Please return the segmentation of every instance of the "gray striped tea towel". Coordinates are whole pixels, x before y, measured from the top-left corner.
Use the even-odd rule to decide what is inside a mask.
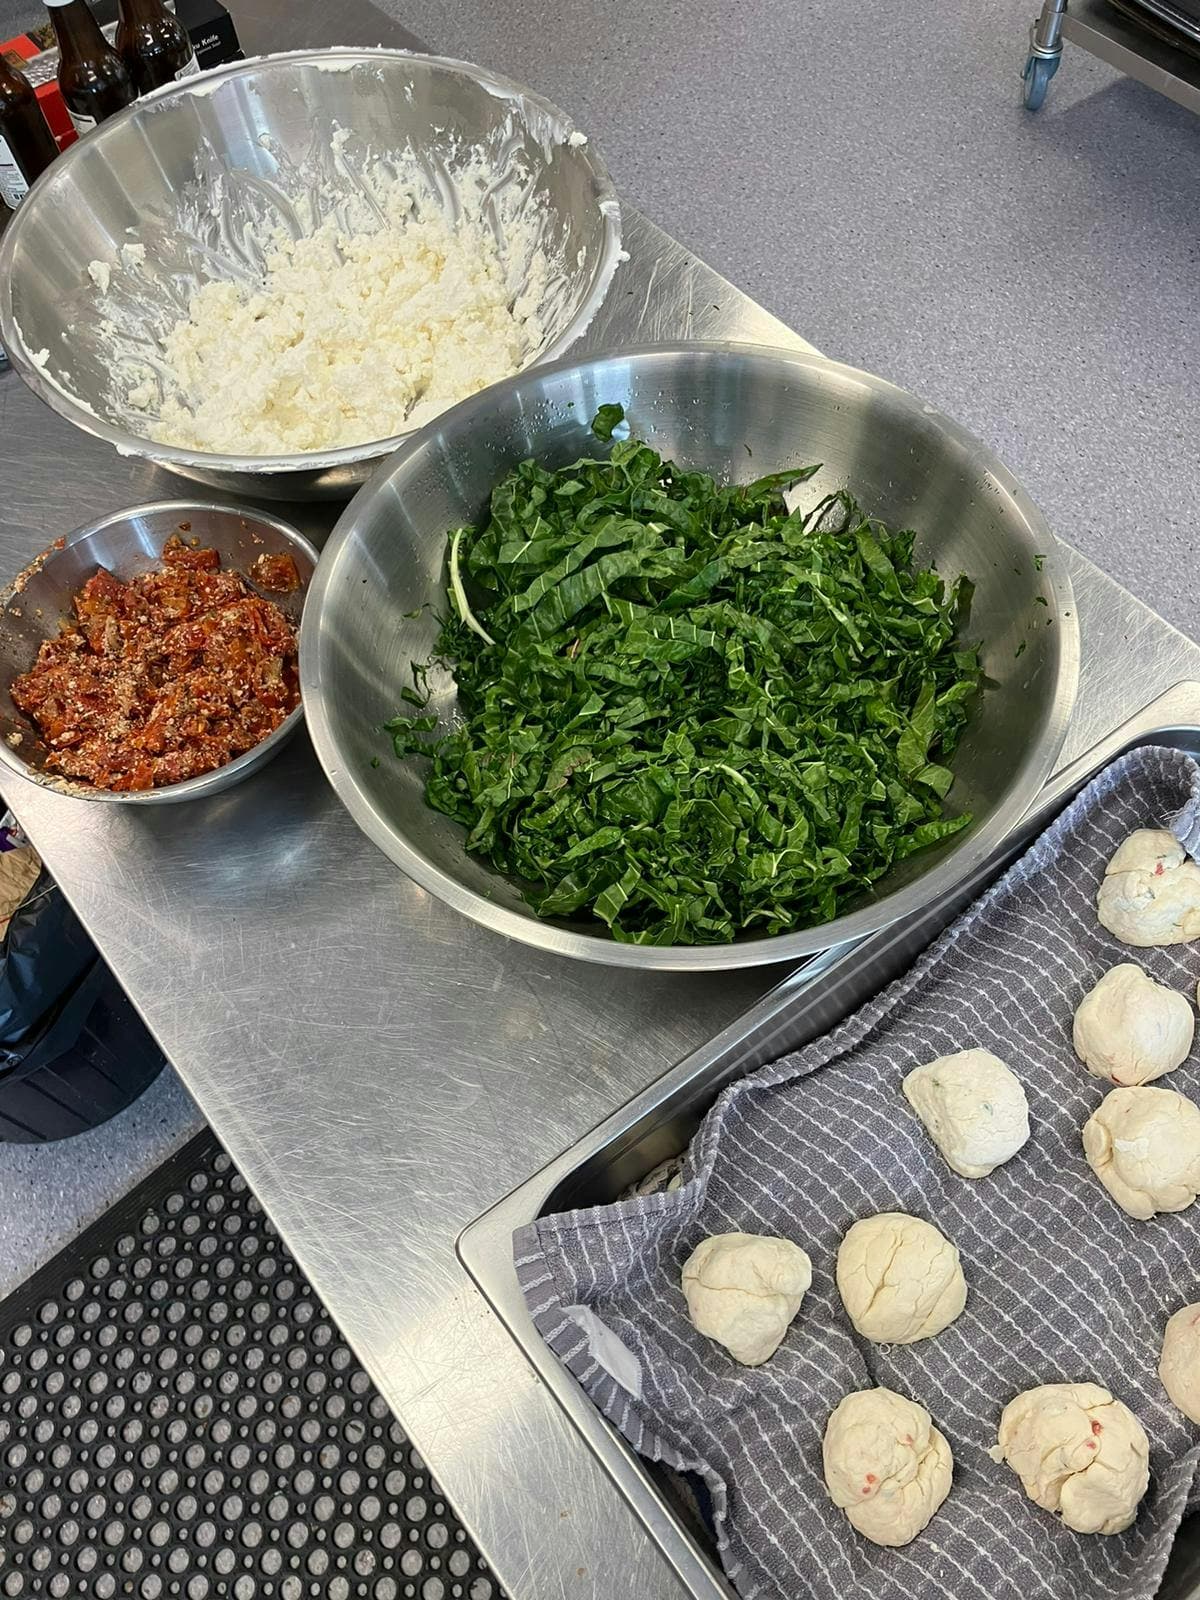
[[[1084,1163],[1079,1130],[1108,1087],[1087,1075],[1071,1049],[1071,1023],[1078,1001],[1108,967],[1129,958],[1193,998],[1200,971],[1200,945],[1130,952],[1097,925],[1094,897],[1108,857],[1133,828],[1174,824],[1181,838],[1195,822],[1200,770],[1181,752],[1148,747],[1121,758],[1091,784],[1015,865],[926,952],[911,971],[831,1033],[726,1089],[694,1137],[678,1190],[541,1219],[515,1235],[514,1254],[526,1300],[542,1336],[639,1453],[702,1478],[710,1490],[724,1568],[746,1600],[1146,1600],[1155,1593],[1178,1524],[1193,1497],[1200,1433],[1169,1404],[1155,1374],[1167,1314],[1200,1296],[1200,1207],[1138,1223],[1118,1209]],[[1011,1469],[988,1458],[1002,1406],[1019,1391],[1050,1381],[1096,1380],[1132,1406],[1151,1439],[1151,1486],[1134,1526],[1119,1536],[1079,1536],[1027,1499]],[[879,1549],[854,1533],[823,1490],[820,1441],[831,1409],[847,1391],[882,1383],[925,1404],[954,1449],[954,1487],[927,1529],[906,1549]],[[890,1209],[928,1218],[959,1246],[970,1293],[965,1312],[939,1336],[909,1346],[875,1347],[853,1333],[833,1283],[837,1245],[853,1220]],[[763,1368],[745,1369],[691,1326],[679,1285],[682,1262],[705,1235],[736,1230],[793,1237],[814,1259],[814,1282],[778,1353]],[[901,1077],[920,1062],[971,1046],[988,1047],[1013,1068],[1027,1089],[1033,1133],[1024,1150],[988,1178],[972,1182],[951,1173],[901,1094]],[[1200,1051],[1194,1050],[1169,1085],[1200,1101]]]

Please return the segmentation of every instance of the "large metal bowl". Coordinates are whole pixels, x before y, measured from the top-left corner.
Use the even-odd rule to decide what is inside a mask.
[[[53,545],[0,592],[0,763],[41,786],[93,802],[154,806],[212,795],[243,780],[263,766],[299,728],[305,713],[298,705],[275,731],[246,753],[210,772],[144,792],[113,792],[70,781],[44,770],[48,751],[32,722],[13,705],[8,692],[14,679],[32,666],[42,640],[55,634],[61,621],[70,617],[72,598],[101,565],[124,581],[160,566],[163,548],[174,535],[219,551],[222,568],[246,574],[252,562],[262,554],[290,553],[301,581],[294,593],[266,595],[295,623],[299,624],[318,558],[316,549],[292,526],[263,512],[207,502],[182,500],[147,504],[115,512],[66,536],[61,545]]]
[[[349,496],[405,435],[317,453],[268,457],[209,454],[151,441],[142,414],[125,404],[112,372],[118,357],[154,356],[157,338],[183,316],[199,284],[215,278],[253,283],[263,263],[246,223],[270,219],[297,236],[308,227],[295,202],[300,198],[321,216],[336,214],[367,172],[389,154],[412,150],[423,168],[416,204],[454,213],[450,176],[477,151],[493,173],[486,209],[514,299],[539,252],[551,263],[538,309],[545,336],[534,360],[557,358],[583,333],[603,300],[620,254],[620,210],[604,164],[564,113],[525,88],[467,63],[395,50],[347,49],[289,53],[229,64],[138,101],[71,148],[36,184],[0,241],[0,337],[22,378],[62,416],[128,455],[143,457],[192,479],[237,493],[278,498]],[[112,268],[109,310],[102,307],[87,268],[95,260]],[[133,272],[121,270],[120,247],[133,238],[145,247],[146,261]]]
[[[947,893],[1003,842],[1052,771],[1073,704],[1078,672],[1078,630],[1065,562],[1045,522],[1015,479],[985,447],[945,416],[881,379],[809,354],[751,346],[695,344],[630,351],[531,370],[460,404],[398,450],[344,512],[323,554],[301,628],[301,687],[314,745],[334,788],[368,837],[420,884],[479,923],[550,951],[625,966],[684,970],[728,968],[788,960],[873,931]],[[429,657],[443,610],[446,531],[480,518],[491,488],[506,470],[530,455],[553,468],[600,449],[588,426],[598,405],[622,403],[635,433],[678,462],[736,481],[818,460],[825,468],[803,490],[813,504],[831,489],[847,485],[879,518],[918,530],[917,553],[951,579],[964,570],[976,584],[969,634],[980,641],[988,685],[953,760],[952,811],[970,810],[974,824],[944,844],[913,856],[878,883],[871,898],[826,925],[721,947],[641,947],[614,942],[600,925],[540,921],[512,883],[464,850],[464,830],[423,802],[424,762],[397,762],[379,725],[398,712],[411,661]],[[455,715],[454,679],[432,673],[433,705],[445,723]]]

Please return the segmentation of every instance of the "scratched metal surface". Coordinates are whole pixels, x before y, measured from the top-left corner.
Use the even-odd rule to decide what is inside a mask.
[[[2,789],[194,1095],[515,1600],[547,1596],[661,1598],[680,1592],[646,1535],[466,1277],[452,1246],[464,1225],[746,1007],[781,973],[666,979],[573,964],[504,942],[448,912],[407,881],[357,833],[326,786],[304,737],[246,785],[186,808],[140,811],[90,807],[10,779]],[[121,505],[178,492],[176,482],[148,467],[126,463],[40,407],[11,374],[0,379],[0,572],[14,572],[56,533]],[[796,336],[645,220],[626,209],[628,262],[586,344],[595,347],[689,334],[797,344]],[[1200,677],[1200,651],[1077,555],[1072,562],[1086,655],[1079,707],[1063,760],[1076,755],[1176,680]],[[247,0],[237,16],[247,50],[327,43],[406,42],[398,29],[363,0],[331,6]],[[330,525],[328,511],[278,508],[320,541]]]

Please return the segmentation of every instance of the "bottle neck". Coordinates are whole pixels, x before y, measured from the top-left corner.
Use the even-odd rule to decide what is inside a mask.
[[[82,55],[92,58],[107,52],[110,48],[85,0],[69,0],[65,5],[59,0],[47,0],[48,7],[61,57]]]
[[[118,0],[119,15],[123,21],[130,25],[144,24],[161,20],[169,15],[162,0]]]
[[[0,90],[4,91],[10,96],[33,91],[26,77],[12,66],[4,55],[0,52]]]

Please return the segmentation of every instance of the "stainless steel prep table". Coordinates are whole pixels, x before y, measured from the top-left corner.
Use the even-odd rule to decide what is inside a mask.
[[[205,802],[141,811],[87,805],[8,779],[3,793],[514,1598],[553,1596],[667,1597],[681,1592],[650,1540],[467,1277],[453,1252],[456,1235],[477,1215],[729,1021],[784,973],[777,969],[712,979],[635,976],[545,957],[475,928],[408,883],[357,831],[327,786],[303,736],[255,780]],[[10,374],[0,378],[0,571],[13,573],[58,533],[120,505],[187,492],[178,480],[123,460],[58,420]],[[797,344],[797,336],[626,206],[626,263],[586,344],[592,347],[689,335]],[[1078,555],[1070,557],[1086,655],[1078,708],[1063,760],[1073,758],[1175,681],[1200,678],[1200,650]],[[405,43],[404,34],[364,0],[246,2],[236,16],[247,51],[324,43]],[[335,510],[278,508],[320,541]]]

